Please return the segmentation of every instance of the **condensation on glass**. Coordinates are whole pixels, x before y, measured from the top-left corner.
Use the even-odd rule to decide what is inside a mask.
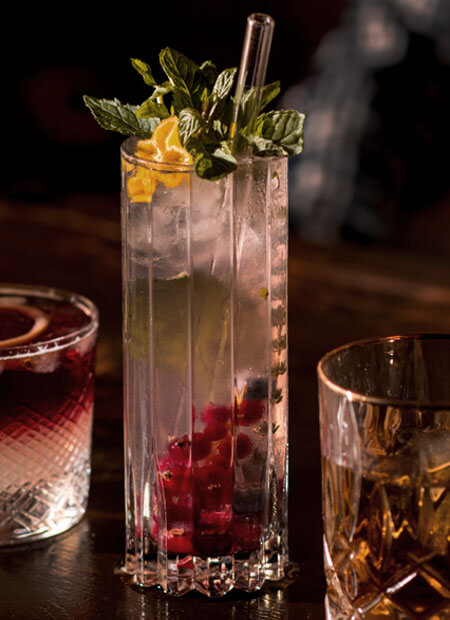
[[[221,596],[234,587],[248,591],[258,590],[266,579],[282,579],[287,559],[287,160],[283,158],[254,159],[240,165],[235,173],[213,182],[201,179],[188,167],[154,163],[134,158],[135,139],[128,139],[122,147],[122,207],[125,406],[126,554],[124,569],[141,586],[159,585],[167,592],[178,596],[195,589],[209,596]]]

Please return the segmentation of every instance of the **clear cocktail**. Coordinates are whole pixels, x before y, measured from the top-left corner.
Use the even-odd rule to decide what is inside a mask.
[[[179,594],[194,588],[217,596],[236,586],[250,591],[260,587],[265,578],[281,578],[287,558],[286,499],[287,400],[286,298],[287,216],[287,160],[282,158],[254,159],[240,165],[235,173],[213,182],[201,179],[188,167],[160,170],[154,163],[135,157],[136,141],[131,139],[123,144],[123,225],[125,317],[126,429],[128,531],[126,568],[142,584],[160,583],[167,591]],[[137,179],[156,179],[151,195],[133,194]]]

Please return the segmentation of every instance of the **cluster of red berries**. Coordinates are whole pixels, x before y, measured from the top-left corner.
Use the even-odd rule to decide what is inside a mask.
[[[152,537],[156,542],[159,536],[163,536],[163,542],[169,552],[177,554],[216,555],[243,550],[248,551],[258,547],[261,534],[261,514],[237,515],[232,511],[233,493],[233,461],[247,459],[253,453],[253,443],[249,434],[237,427],[249,427],[261,421],[265,414],[265,405],[263,400],[243,400],[240,406],[233,407],[210,404],[201,413],[202,430],[192,434],[192,442],[187,435],[169,440],[165,453],[157,459],[157,483],[154,489],[155,494]],[[160,531],[159,505],[165,512],[165,530]]]

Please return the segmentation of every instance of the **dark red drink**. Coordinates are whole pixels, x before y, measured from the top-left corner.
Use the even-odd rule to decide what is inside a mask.
[[[97,326],[97,311],[87,299],[49,289],[3,286],[0,290],[0,544],[8,544],[46,537],[63,531],[79,520],[85,511],[89,485],[95,349]]]

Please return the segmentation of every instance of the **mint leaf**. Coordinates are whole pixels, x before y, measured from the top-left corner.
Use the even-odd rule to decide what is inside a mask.
[[[305,116],[296,110],[281,110],[261,114],[256,121],[255,131],[254,135],[249,136],[249,141],[254,148],[254,153],[261,156],[274,155],[295,155],[301,153],[303,146],[303,125]]]
[[[190,108],[186,108],[181,111],[179,115],[178,130],[181,143],[184,146],[188,144],[189,140],[195,136],[203,127],[204,123],[200,114],[198,111]]]
[[[215,64],[211,60],[207,60],[200,65],[200,71],[204,79],[208,86],[212,87],[216,79],[217,73],[217,68]]]
[[[195,159],[194,168],[197,174],[202,178],[210,180],[217,180],[225,176],[237,168],[237,162],[230,150],[228,143],[223,141],[220,146],[211,151],[205,149],[196,156]]]
[[[90,110],[96,120],[102,128],[118,132],[125,135],[132,135],[144,138],[150,138],[155,128],[160,121],[160,118],[151,118],[141,119],[136,114],[138,107],[127,104],[123,104],[117,99],[112,100],[100,99],[84,95],[83,99],[86,105]]]
[[[263,138],[263,137],[255,135],[250,135],[246,138],[252,149],[254,155],[262,157],[267,156],[288,156],[288,152],[281,146],[273,142],[272,140]]]
[[[213,90],[213,94],[220,100],[224,99],[229,93],[232,87],[237,68],[230,68],[221,72],[218,76],[214,84]]]
[[[152,74],[150,66],[145,62],[135,58],[131,58],[131,63],[133,67],[143,78],[145,83],[150,86],[156,86],[157,84]]]
[[[97,121],[103,128],[138,137],[149,138],[160,120],[177,114],[180,141],[193,157],[195,170],[200,177],[213,180],[221,178],[236,168],[237,162],[231,151],[247,155],[268,156],[286,156],[300,153],[303,145],[303,127],[304,115],[294,110],[260,113],[280,92],[279,82],[245,90],[242,94],[236,133],[231,144],[229,135],[233,116],[234,99],[231,93],[236,74],[236,68],[228,68],[218,74],[215,64],[208,60],[199,65],[174,49],[167,47],[160,51],[159,60],[167,78],[162,84],[157,84],[148,63],[135,58],[131,59],[132,66],[152,89],[151,95],[139,106],[123,104],[118,99],[110,100],[84,97],[85,102]]]
[[[261,95],[259,107],[259,111],[263,110],[275,97],[277,97],[280,92],[281,88],[280,82],[278,81],[272,83],[263,85],[261,89]]]
[[[264,85],[260,88],[253,87],[246,90],[242,95],[241,101],[240,122],[240,134],[246,136],[252,133],[253,127],[249,126],[251,119],[258,115],[280,92],[280,82],[274,82],[269,84]]]
[[[177,115],[184,107],[194,107],[191,94],[198,90],[199,86],[196,79],[200,70],[197,64],[187,58],[187,57],[173,49],[166,47],[160,53],[159,58],[162,67],[174,89],[174,105]]]
[[[157,117],[162,119],[167,118],[170,114],[167,108],[163,103],[159,103],[155,101],[150,97],[139,107],[136,113],[139,118],[142,119]]]

